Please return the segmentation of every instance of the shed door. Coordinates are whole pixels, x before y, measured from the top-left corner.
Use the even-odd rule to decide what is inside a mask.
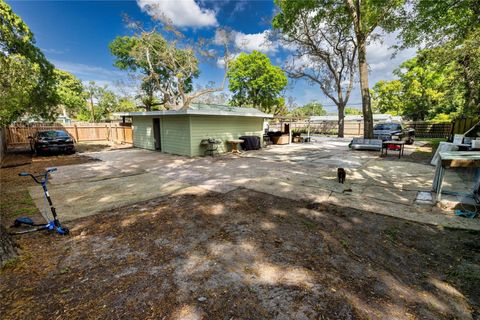
[[[160,151],[161,151],[161,144],[160,125],[160,119],[158,118],[154,118],[153,121],[153,126],[154,142],[155,150]]]

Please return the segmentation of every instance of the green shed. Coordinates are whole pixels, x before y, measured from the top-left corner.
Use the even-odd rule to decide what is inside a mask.
[[[263,144],[264,120],[273,116],[252,108],[233,107],[220,105],[192,104],[187,110],[169,110],[142,112],[126,112],[114,113],[118,116],[131,118],[133,131],[133,143],[134,147],[187,156],[197,156],[204,155],[205,146],[200,144],[202,140],[212,138],[217,139],[223,142],[217,147],[220,154],[228,151],[227,140],[237,139],[241,136],[259,136]]]

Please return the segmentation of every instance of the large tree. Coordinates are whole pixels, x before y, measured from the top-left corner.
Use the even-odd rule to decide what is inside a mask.
[[[463,85],[465,102],[463,114],[471,115],[480,113],[480,0],[444,0],[440,1],[422,0],[408,0],[409,6],[400,17],[403,19],[400,25],[400,37],[402,44],[398,47],[402,48],[415,46],[430,49],[435,51],[436,62],[448,66],[452,61],[456,61],[460,75],[457,80]]]
[[[199,65],[200,58],[217,58],[218,51],[208,45],[212,44],[204,39],[197,39],[195,43],[185,42],[185,37],[180,31],[175,29],[171,22],[162,19],[162,25],[158,25],[149,31],[144,30],[139,23],[129,23],[135,27],[136,32],[134,36],[117,37],[110,45],[111,52],[116,58],[114,66],[140,76],[142,90],[144,95],[141,99],[148,112],[155,104],[167,109],[188,109],[191,103],[200,96],[214,92],[223,91],[226,77],[225,75],[220,87],[210,86],[193,91],[193,80],[200,74]],[[231,59],[228,43],[231,39],[227,30],[216,30],[220,36],[216,37],[217,45],[223,45],[223,58],[225,70],[227,70]],[[155,98],[157,93],[159,99]]]
[[[90,81],[85,87],[84,96],[87,102],[77,115],[77,119],[82,121],[97,122],[110,119],[112,113],[118,111],[132,111],[133,108],[126,98],[121,98],[106,85],[102,86],[97,85],[94,81]]]
[[[141,82],[140,86],[142,93],[140,99],[147,111],[158,105],[169,107],[176,104],[175,100],[179,94],[179,90],[183,90],[184,94],[192,91],[192,80],[199,75],[198,63],[192,51],[187,52],[177,48],[174,43],[170,43],[159,33],[155,31],[149,32],[140,32],[138,35],[118,37],[113,40],[109,46],[112,53],[115,57],[114,65],[120,69],[129,71],[134,74],[137,74]],[[176,76],[180,69],[186,68],[190,69],[180,76],[177,82]],[[159,93],[159,100],[154,94]]]
[[[82,82],[76,77],[70,73],[59,69],[55,69],[56,88],[56,92],[59,98],[59,107],[63,113],[67,114],[71,117],[73,117],[84,107],[85,103],[84,88]]]
[[[464,105],[464,96],[463,87],[457,79],[461,78],[456,62],[453,60],[447,65],[440,64],[436,62],[436,56],[435,51],[425,50],[418,52],[417,56],[402,63],[399,68],[395,69],[394,73],[398,78],[398,80],[386,81],[379,81],[373,88],[374,106],[378,111],[391,113],[415,120],[424,120],[436,118],[440,115],[449,115],[453,117],[461,113]]]
[[[392,80],[390,81],[380,80],[373,86],[372,95],[372,102],[373,110],[376,112],[393,114],[394,115],[399,116],[403,115],[404,111],[404,106],[405,102],[402,95],[403,89],[402,82],[399,80]]]
[[[358,48],[358,53],[357,57],[362,101],[362,109],[364,117],[364,136],[367,138],[373,138],[373,117],[372,112],[368,77],[367,44],[376,36],[374,33],[377,28],[382,28],[387,31],[392,31],[395,27],[396,19],[392,19],[394,14],[403,4],[405,0],[310,0],[296,1],[278,0],[277,4],[282,8],[284,6],[290,8],[288,12],[288,19],[293,22],[301,19],[301,15],[306,15],[315,22],[317,28],[313,32],[321,32],[322,28],[333,24],[338,25],[343,25],[345,30],[352,27],[355,37],[355,41]]]
[[[35,117],[51,120],[55,118],[57,111],[58,98],[55,88],[55,78],[53,65],[49,63],[39,48],[35,47],[34,35],[20,17],[16,15],[4,1],[0,0],[0,99],[1,103],[0,114],[0,126],[5,126],[25,114]]]
[[[300,3],[293,1],[285,1],[275,0],[281,11],[274,17],[273,26],[282,31],[281,39],[289,48],[294,48],[291,59],[287,62],[286,69],[289,76],[295,79],[302,78],[314,85],[318,85],[324,94],[336,104],[338,111],[338,137],[344,137],[344,122],[345,108],[348,102],[353,87],[357,66],[356,61],[357,47],[353,32],[353,28],[347,24],[336,21],[317,20],[309,10],[297,10]]]
[[[255,107],[267,113],[279,114],[285,107],[285,101],[280,95],[287,85],[288,81],[284,72],[280,67],[272,65],[268,56],[258,51],[254,51],[250,54],[242,53],[230,63],[230,68],[227,73],[229,81],[229,90],[233,93],[231,103],[236,106],[247,107]]]

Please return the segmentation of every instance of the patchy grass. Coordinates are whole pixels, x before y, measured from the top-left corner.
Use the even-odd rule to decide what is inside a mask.
[[[8,226],[12,223],[14,219],[20,216],[29,216],[27,217],[42,219],[39,212],[29,194],[28,187],[36,185],[30,177],[21,177],[17,175],[21,172],[42,173],[46,168],[92,161],[93,159],[84,156],[72,155],[54,155],[42,157],[34,157],[26,164],[22,165],[3,168],[0,169],[0,184],[1,188],[0,199],[0,216],[4,225]],[[17,154],[10,154],[9,159],[13,164],[17,158],[22,159],[26,157],[33,157],[29,153],[21,153]]]
[[[443,138],[416,138],[416,141],[428,142],[427,143],[426,147],[427,146],[431,147],[432,150],[430,151],[434,153],[438,147],[440,142],[445,141],[447,141]]]

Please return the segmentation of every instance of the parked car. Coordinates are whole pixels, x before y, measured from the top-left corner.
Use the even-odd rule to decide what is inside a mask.
[[[385,122],[383,123],[377,123],[374,127],[374,138],[379,139],[383,141],[397,140],[399,141],[403,140],[407,144],[413,144],[415,137],[415,129],[410,129],[404,128],[401,123],[393,122]]]
[[[74,140],[69,133],[63,130],[47,130],[45,131],[38,131],[33,137],[29,137],[30,141],[30,145],[31,151],[37,154],[41,154],[51,152],[64,152],[70,154],[75,153],[75,145]]]

